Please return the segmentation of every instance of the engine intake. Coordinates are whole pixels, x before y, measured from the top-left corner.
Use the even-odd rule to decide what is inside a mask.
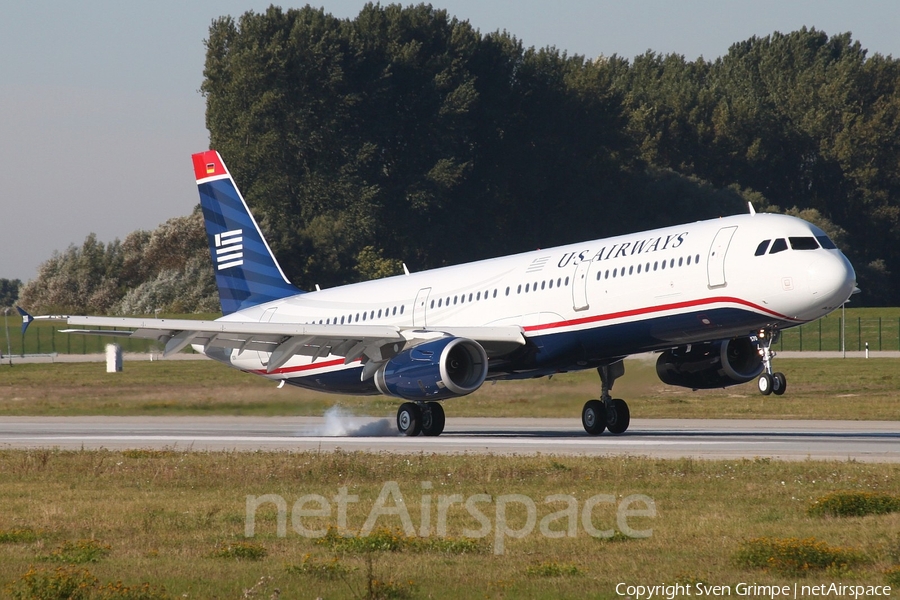
[[[411,400],[436,400],[466,395],[477,390],[484,383],[488,370],[488,360],[483,346],[472,340],[448,336],[420,344],[395,356],[376,372],[374,379],[377,389],[383,394]]]
[[[757,347],[747,336],[728,340],[688,345],[668,350],[660,354],[657,363],[657,373],[661,381],[667,384],[695,389],[707,389],[724,387],[744,383],[758,377],[763,371],[762,359]]]

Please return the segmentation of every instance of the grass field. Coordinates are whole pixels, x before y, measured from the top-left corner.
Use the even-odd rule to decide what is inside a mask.
[[[200,453],[165,451],[0,451],[0,596],[62,598],[58,595],[26,596],[23,590],[49,590],[54,580],[95,578],[101,584],[121,582],[78,598],[276,598],[325,598],[616,598],[616,584],[804,584],[839,583],[860,585],[900,584],[900,513],[841,518],[812,516],[806,511],[818,499],[834,491],[877,492],[900,496],[900,478],[895,465],[811,462],[653,460],[629,458],[455,456],[328,453]],[[382,507],[407,509],[413,531],[407,535],[400,514],[378,516],[369,537],[318,540],[298,534],[296,528],[324,529],[340,522],[335,499],[342,489],[359,500],[348,503],[345,533],[359,532],[388,484],[396,487]],[[737,559],[757,537],[772,540],[779,551],[808,558],[812,549],[826,562],[789,571],[757,549],[762,569]],[[283,497],[287,508],[286,536],[278,537],[275,504],[264,504],[255,513],[255,537],[245,538],[247,495]],[[650,536],[629,538],[617,516],[617,503],[634,494],[644,495],[655,504],[655,515],[628,516],[624,526]],[[291,515],[295,502],[308,493],[323,496],[331,516]],[[599,493],[614,496],[589,509],[590,526],[613,534],[609,539],[590,534],[581,515],[588,500]],[[460,496],[447,508],[445,536],[435,535],[440,503],[454,493]],[[477,494],[486,526],[460,503]],[[529,531],[525,497],[536,505],[536,521]],[[564,512],[570,501],[578,509],[574,517]],[[503,535],[500,523],[522,536]],[[560,493],[573,500],[544,500]],[[502,499],[518,493],[519,503]],[[506,521],[497,517],[504,502]],[[323,506],[306,503],[298,511]]]
[[[107,374],[103,363],[0,365],[0,415],[188,415],[211,414],[240,415],[320,415],[337,403],[360,415],[393,418],[400,401],[382,396],[352,397],[321,394],[287,386],[279,390],[271,381],[205,361],[126,362],[123,373]],[[900,359],[777,359],[777,367],[788,375],[788,390],[784,396],[759,396],[754,382],[724,389],[695,391],[663,385],[656,376],[654,361],[640,358],[626,360],[626,376],[615,383],[614,396],[627,399],[633,417],[680,418],[768,418],[900,420]],[[476,394],[444,402],[448,416],[487,416],[578,417],[585,400],[599,396],[599,377],[592,371],[527,381],[487,383]]]
[[[402,455],[344,453],[213,453],[141,450],[64,452],[0,450],[0,598],[74,598],[107,600],[333,598],[617,598],[616,585],[726,585],[738,596],[737,583],[816,585],[826,583],[900,588],[900,512],[839,518],[809,515],[809,506],[831,492],[877,492],[900,498],[900,466],[846,462],[705,461],[626,458]],[[0,365],[0,415],[320,415],[337,402],[355,413],[393,418],[399,401],[390,398],[332,396],[286,387],[207,361],[126,362],[123,373],[107,374],[103,363]],[[634,417],[900,419],[900,359],[776,359],[788,378],[787,395],[761,397],[752,383],[721,390],[693,392],[660,384],[652,359],[626,360],[626,376],[615,384],[614,395],[628,400]],[[478,393],[445,403],[448,416],[578,416],[585,400],[599,395],[598,375],[588,372],[530,381],[487,384]],[[248,496],[284,499],[286,535],[279,536],[276,505],[264,502],[255,513],[255,536],[246,537]],[[633,515],[620,522],[617,508],[635,494],[653,502],[655,516]],[[343,490],[359,500],[347,503],[345,526],[322,540],[299,534],[304,529],[325,531],[341,522],[337,499]],[[359,533],[386,490],[392,491],[368,536],[343,538],[339,533]],[[614,535],[596,538],[585,524],[584,510],[597,497],[586,524]],[[401,507],[409,514],[411,531],[404,531]],[[442,507],[446,517],[443,535],[437,535]],[[464,503],[474,498],[481,520]],[[329,516],[306,516],[325,505]],[[527,502],[534,503],[534,521],[528,522]],[[650,533],[649,537],[630,537],[631,529]]]

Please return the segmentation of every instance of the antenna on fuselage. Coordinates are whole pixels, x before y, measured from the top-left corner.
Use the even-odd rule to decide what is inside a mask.
[[[752,216],[757,214],[751,202],[748,201],[748,205],[750,214]]]

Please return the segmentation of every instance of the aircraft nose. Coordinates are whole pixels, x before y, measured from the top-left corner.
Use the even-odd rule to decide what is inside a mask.
[[[807,269],[810,291],[821,307],[832,309],[838,307],[850,297],[856,286],[856,276],[853,267],[844,255],[838,251],[819,252],[810,262]]]

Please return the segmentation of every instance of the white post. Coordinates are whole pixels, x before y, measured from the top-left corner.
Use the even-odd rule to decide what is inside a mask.
[[[865,358],[868,359],[869,357],[869,345],[867,341],[865,344]]]
[[[11,309],[7,307],[4,311],[4,316],[6,336],[7,345],[8,353],[9,365],[12,366],[12,357],[10,340],[8,324],[8,315],[10,310]],[[2,358],[2,351],[0,351],[0,358]],[[24,348],[23,351],[24,354]]]
[[[122,351],[120,344],[106,344],[106,353],[107,373],[121,372],[123,370]]]
[[[841,346],[842,358],[846,358],[845,337],[846,322],[845,313],[845,302],[842,305],[841,331]]]

